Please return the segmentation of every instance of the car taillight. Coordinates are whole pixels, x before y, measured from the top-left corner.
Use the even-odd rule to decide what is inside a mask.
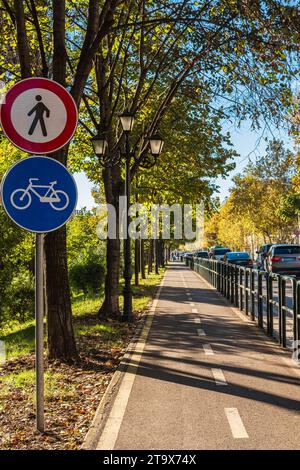
[[[297,260],[300,260],[300,257],[297,257]]]
[[[271,261],[274,262],[278,262],[282,259],[279,257],[273,256],[272,258],[271,256]]]

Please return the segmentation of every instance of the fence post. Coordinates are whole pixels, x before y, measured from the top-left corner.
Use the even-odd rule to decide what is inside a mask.
[[[273,302],[272,304],[273,298],[273,280],[272,275],[268,274],[267,275],[267,331],[269,335],[273,336]]]
[[[282,295],[282,280],[281,276],[277,276],[277,280],[278,300],[278,317],[279,337],[279,342],[281,346],[283,342],[282,340],[283,336],[282,325],[282,300],[283,302]]]
[[[295,339],[296,343],[295,344],[298,351],[299,346],[298,343],[300,340],[300,282],[299,280],[296,284],[296,304],[294,320],[295,324]]]
[[[258,289],[258,325],[261,327],[263,327],[263,308],[262,289],[262,276],[260,272],[258,270],[258,285],[257,283]]]
[[[292,283],[293,297],[293,341],[296,342],[297,340],[297,320],[298,306],[297,287],[297,283],[296,279],[293,279]]]
[[[255,270],[251,269],[249,275],[250,273],[250,289],[251,307],[251,320],[254,321],[255,321],[255,302],[254,283],[254,271]]]
[[[238,272],[239,274],[238,268],[239,267],[235,266],[234,273],[234,304],[237,308],[238,306],[238,291],[239,293],[238,286]]]
[[[280,331],[281,343],[284,348],[286,347],[286,312],[285,308],[286,304],[286,279],[283,277],[282,279],[279,275],[280,279],[280,304],[279,302],[280,308],[280,319],[279,317],[280,325]]]
[[[244,301],[245,307],[245,314],[248,315],[249,313],[249,307],[248,290],[248,273],[247,268],[245,268],[244,273],[244,297],[245,303]]]
[[[231,266],[231,275],[230,279],[231,283],[230,294],[230,300],[233,305],[234,302],[234,295],[235,291],[234,286],[234,280],[235,266]]]
[[[243,310],[243,276],[243,268],[240,267],[239,270],[239,306],[240,310]]]

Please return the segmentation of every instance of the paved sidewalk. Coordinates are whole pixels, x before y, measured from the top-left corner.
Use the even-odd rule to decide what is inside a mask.
[[[131,360],[129,370],[125,375],[117,395],[111,405],[110,414],[98,443],[98,449],[270,449],[300,449],[300,374],[284,354],[255,326],[244,321],[227,305],[219,294],[195,273],[180,263],[173,263],[167,270],[161,290],[152,324],[150,315],[141,339]]]

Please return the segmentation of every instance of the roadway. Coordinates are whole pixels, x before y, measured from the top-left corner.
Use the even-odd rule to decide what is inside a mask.
[[[130,359],[127,371],[119,381],[105,406],[102,423],[97,432],[97,440],[93,448],[109,450],[118,449],[268,449],[300,449],[300,371],[290,359],[287,352],[282,350],[264,335],[256,326],[230,307],[217,291],[195,273],[180,263],[174,263],[168,268],[158,297],[144,327],[142,334]]]

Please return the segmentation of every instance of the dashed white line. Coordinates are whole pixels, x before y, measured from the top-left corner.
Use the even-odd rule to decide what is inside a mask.
[[[197,329],[197,334],[200,336],[206,336],[206,334],[204,330],[202,329]]]
[[[191,307],[192,306],[194,306],[196,305],[192,302],[190,302]]]
[[[210,344],[203,344],[203,348],[205,355],[214,355],[214,350],[213,352],[212,348]]]
[[[222,370],[220,369],[212,369],[212,371],[216,385],[227,385],[227,382],[224,375]]]
[[[197,323],[201,323],[201,321],[199,317],[195,317],[197,318],[194,318],[194,322]]]
[[[242,439],[249,438],[249,437],[243,423],[237,408],[225,408],[225,413],[229,423],[233,437],[237,439]]]
[[[192,309],[192,313],[198,313],[198,310],[194,308]]]

